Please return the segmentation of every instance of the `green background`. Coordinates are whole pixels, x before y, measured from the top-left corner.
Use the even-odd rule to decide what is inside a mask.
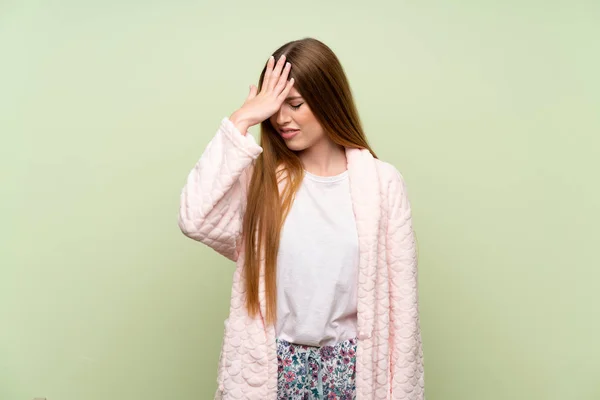
[[[0,2],[0,125],[1,139],[0,400],[26,400],[44,396],[51,400],[175,400],[212,398],[224,320],[228,313],[233,264],[206,247],[183,236],[177,226],[180,192],[188,174],[223,119],[241,105],[270,53],[289,40],[313,35],[336,51],[346,71],[368,136],[380,159],[393,163],[407,179],[419,244],[420,270],[420,302],[428,400],[600,400],[600,233],[600,189],[600,114],[600,4],[596,1],[363,1],[359,2],[169,1],[5,1]]]

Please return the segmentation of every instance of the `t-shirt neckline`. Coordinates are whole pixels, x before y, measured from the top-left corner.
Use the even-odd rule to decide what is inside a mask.
[[[346,178],[348,174],[348,169],[343,172],[339,174],[332,176],[322,176],[316,175],[311,173],[306,170],[304,170],[305,177],[306,177],[314,181],[321,182],[336,182],[342,180]]]

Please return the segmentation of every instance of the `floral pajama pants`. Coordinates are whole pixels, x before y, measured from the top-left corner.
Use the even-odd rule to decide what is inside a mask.
[[[358,340],[355,338],[344,341],[331,346],[315,347],[290,343],[282,339],[277,338],[278,374],[278,400],[355,400],[356,347]]]

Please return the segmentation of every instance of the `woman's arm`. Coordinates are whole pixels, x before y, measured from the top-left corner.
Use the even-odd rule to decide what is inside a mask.
[[[246,193],[252,174],[253,162],[263,151],[251,135],[247,134],[247,128],[262,122],[274,114],[282,105],[294,83],[293,78],[287,80],[291,67],[290,63],[286,63],[283,54],[275,65],[275,59],[271,56],[267,62],[263,84],[259,94],[257,86],[251,85],[248,95],[242,107],[228,118],[224,118],[216,134],[206,148],[200,159],[189,174],[181,195],[179,219],[179,227],[186,236],[204,243],[231,260],[237,261],[241,242],[243,219],[247,197]]]
[[[241,239],[242,224],[246,201],[246,192],[252,173],[253,162],[263,151],[250,134],[243,135],[229,118],[223,118],[216,134],[209,143],[198,161],[187,177],[187,181],[181,192],[178,223],[181,230],[186,236],[203,243],[233,261],[237,261]]]
[[[387,235],[387,260],[389,269],[390,287],[390,351],[391,398],[395,400],[403,399],[410,400],[424,400],[424,379],[423,358],[418,305],[418,289],[416,240],[412,225],[411,208],[407,193],[405,181],[397,169],[389,187],[389,217]]]

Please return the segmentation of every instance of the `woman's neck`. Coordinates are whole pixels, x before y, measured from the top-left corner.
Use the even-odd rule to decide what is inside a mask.
[[[326,138],[299,153],[299,157],[304,167],[309,173],[320,176],[334,176],[344,172],[347,168],[347,162],[344,147],[333,142]]]

